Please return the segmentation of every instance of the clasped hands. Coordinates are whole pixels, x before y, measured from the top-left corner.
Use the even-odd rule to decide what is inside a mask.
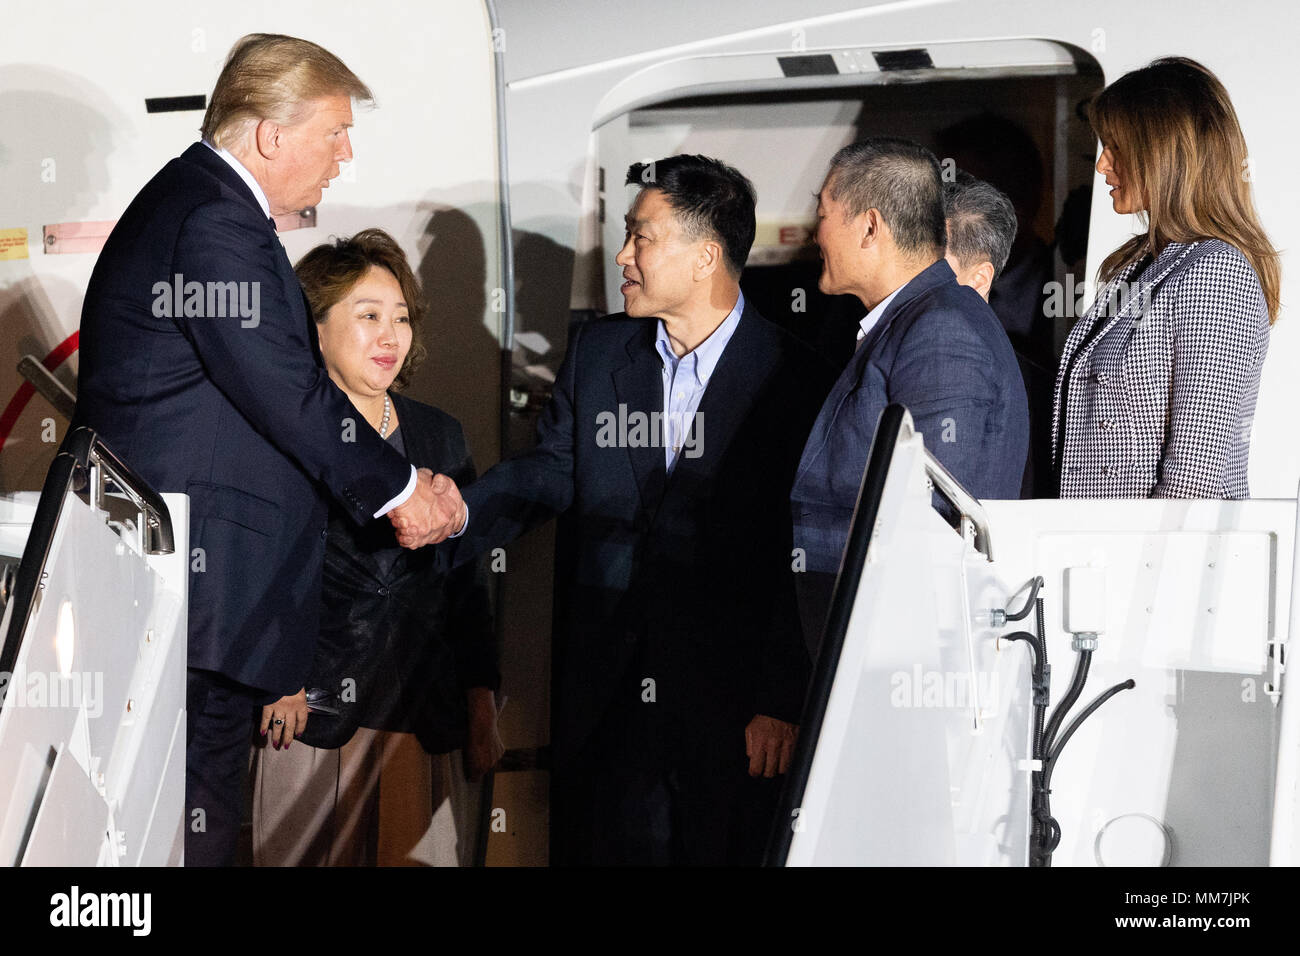
[[[443,474],[434,475],[427,467],[417,470],[416,489],[406,502],[388,512],[387,516],[394,526],[398,543],[405,548],[416,548],[438,543],[463,530],[467,520],[467,508],[454,481]]]

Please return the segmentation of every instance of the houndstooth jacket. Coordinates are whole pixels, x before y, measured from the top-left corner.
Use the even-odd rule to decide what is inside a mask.
[[[1251,430],[1261,371],[1269,340],[1269,318],[1260,281],[1241,251],[1219,239],[1169,244],[1130,286],[1137,263],[1130,264],[1100,291],[1094,304],[1069,334],[1056,380],[1053,428],[1053,461],[1060,474],[1060,497],[1111,498],[1169,497],[1173,498],[1249,498],[1247,471]],[[1069,378],[1065,409],[1061,398],[1068,368]],[[1105,323],[1094,337],[1084,343],[1097,322]]]

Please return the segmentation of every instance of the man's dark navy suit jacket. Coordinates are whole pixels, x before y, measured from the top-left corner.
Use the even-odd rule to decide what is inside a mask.
[[[273,695],[294,694],[303,686],[317,637],[328,490],[361,523],[406,487],[411,466],[366,423],[325,372],[304,295],[272,225],[242,179],[209,147],[199,142],[164,167],[139,193],[114,228],[93,270],[82,312],[76,425],[90,425],[113,450],[157,490],[190,495],[189,667],[215,671]],[[197,282],[203,294],[177,315],[171,288]],[[258,305],[256,317],[232,316],[225,296],[232,290]]]
[[[791,493],[796,545],[806,550],[810,575],[834,575],[838,571],[878,419],[886,405],[899,402],[907,407],[927,449],[977,498],[1018,499],[1028,451],[1028,410],[1026,394],[1014,351],[995,313],[973,289],[958,284],[948,263],[941,258],[905,284],[859,347],[829,394],[808,439]]]
[[[494,467],[465,491],[471,520],[459,549],[473,554],[505,542],[554,515],[562,515],[557,548],[554,656],[553,742],[558,766],[588,763],[583,746],[611,722],[624,728],[621,752],[596,754],[595,759],[621,761],[652,753],[671,763],[699,761],[743,775],[746,764],[743,728],[757,713],[798,722],[810,666],[801,641],[794,599],[788,493],[803,443],[832,375],[812,352],[747,306],[700,400],[697,423],[700,454],[691,458],[684,449],[669,475],[662,445],[610,440],[609,416],[663,413],[663,364],[655,348],[656,320],[616,315],[573,325],[550,401],[539,418],[537,447]],[[654,705],[646,704],[646,678],[654,680]]]

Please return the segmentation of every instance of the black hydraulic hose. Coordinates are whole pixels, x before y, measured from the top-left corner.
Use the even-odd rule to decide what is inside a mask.
[[[1038,722],[1038,731],[1041,738],[1042,732],[1042,720],[1050,701],[1050,664],[1048,660],[1045,630],[1044,603],[1042,597],[1036,597],[1034,603],[1036,610],[1036,636],[1041,662],[1040,687],[1036,688],[1035,705],[1041,707]],[[1036,580],[1041,583],[1042,577]]]
[[[1031,755],[1038,760],[1042,741],[1043,715],[1046,708],[1046,702],[1043,697],[1046,684],[1046,657],[1045,646],[1041,640],[1032,633],[1021,631],[1001,636],[1001,640],[1014,641],[1022,641],[1028,644],[1032,651],[1032,677],[1033,703],[1035,715],[1034,735],[1031,744]]]
[[[1045,768],[1045,786],[1050,785],[1051,776],[1056,762],[1068,741],[1088,717],[1108,700],[1120,692],[1135,687],[1135,681],[1131,678],[1121,683],[1113,686],[1101,694],[1067,725],[1061,735],[1060,739],[1051,750]]]
[[[1048,811],[1047,802],[1042,785],[1042,773],[1040,769],[1031,772],[1031,821],[1030,844],[1030,865],[1033,866],[1043,843],[1045,826],[1053,822]],[[1035,720],[1033,746],[1033,759],[1043,766],[1043,726],[1046,707],[1035,707]]]
[[[1031,838],[1029,866],[1043,868],[1050,867],[1052,853],[1060,839],[1061,833],[1059,824],[1051,814],[1050,801],[1050,792],[1043,783],[1044,772],[1040,771],[1034,775],[1036,779],[1032,811],[1033,828]]]
[[[1039,590],[1044,585],[1044,580],[1041,576],[1037,576],[1030,582],[1031,588],[1030,594],[1021,610],[1013,613],[1009,611],[1005,613],[1008,621],[1018,621],[1027,617],[1031,608],[1036,606]]]
[[[1079,650],[1071,680],[1065,695],[1044,726],[1044,716],[1049,702],[1050,670],[1047,660],[1043,599],[1037,595],[1044,579],[1037,577],[1031,583],[1031,595],[1019,612],[1007,612],[1007,620],[1022,620],[1032,605],[1037,610],[1036,635],[1020,632],[1004,636],[1009,640],[1024,640],[1034,648],[1034,726],[1031,755],[1041,769],[1031,772],[1031,821],[1029,863],[1030,867],[1051,867],[1053,854],[1062,837],[1061,827],[1051,813],[1050,800],[1053,769],[1066,744],[1087,718],[1115,694],[1135,686],[1135,682],[1130,679],[1103,692],[1066,726],[1058,742],[1057,735],[1067,714],[1078,700],[1087,681],[1093,651]]]
[[[1042,648],[1044,668],[1042,685],[1035,697],[1035,732],[1033,758],[1039,762],[1040,769],[1031,773],[1031,807],[1030,866],[1050,866],[1050,851],[1045,849],[1054,839],[1059,839],[1060,829],[1050,812],[1050,793],[1045,786],[1043,769],[1046,765],[1049,742],[1044,724],[1047,709],[1050,703],[1050,669],[1046,657],[1046,645],[1044,603],[1042,597],[1035,597],[1037,641]]]
[[[1065,715],[1081,694],[1090,666],[1092,651],[1083,650],[1079,653],[1069,687],[1061,702],[1053,712],[1043,736],[1041,753],[1035,755],[1042,769],[1032,774],[1033,796],[1031,805],[1034,827],[1031,836],[1030,866],[1050,868],[1052,854],[1061,837],[1060,825],[1051,814],[1049,761],[1055,735]],[[1043,622],[1040,614],[1040,629]]]
[[[1011,641],[1023,641],[1031,647],[1033,653],[1032,676],[1033,703],[1035,714],[1034,736],[1031,745],[1031,753],[1034,759],[1039,759],[1046,754],[1039,754],[1042,749],[1043,724],[1048,701],[1050,669],[1047,664],[1046,647],[1041,635],[1036,636],[1031,633],[1022,631],[1004,635],[1001,639]]]
[[[1045,653],[1045,647],[1036,635],[1027,631],[1019,631],[999,636],[999,640],[1008,641],[1022,641],[1030,646],[1032,653],[1032,677],[1031,681],[1032,689],[1037,691],[1039,683],[1043,676]],[[1037,694],[1034,703],[1038,703]]]
[[[1044,743],[1044,756],[1050,754],[1057,730],[1069,709],[1077,702],[1087,678],[1093,651],[1082,649],[1079,653],[1069,688],[1061,702],[1053,712],[1047,726]]]
[[[1041,662],[1041,650],[1036,637],[1031,633],[1022,631],[1003,635],[998,639],[1010,641],[1023,641],[1030,645],[1033,652],[1032,670],[1034,681],[1038,679]]]
[[[1031,685],[1034,690],[1034,738],[1030,742],[1030,752],[1036,761],[1041,759],[1040,752],[1043,747],[1043,718],[1048,705],[1047,694],[1048,683],[1047,646],[1039,638],[1026,630],[1002,635],[1002,640],[1015,641],[1023,641],[1034,650],[1034,678]]]
[[[1060,738],[1051,748],[1041,778],[1041,806],[1052,831],[1040,846],[1036,857],[1038,866],[1050,867],[1052,855],[1059,844],[1061,833],[1059,825],[1050,815],[1050,784],[1055,765],[1067,742],[1089,716],[1108,700],[1119,692],[1135,687],[1135,681],[1130,679],[1106,690],[1093,701],[1067,725]],[[1091,652],[1080,652],[1089,656]]]
[[[1036,633],[1018,632],[1003,636],[1008,640],[1022,640],[1034,649],[1033,688],[1034,721],[1030,756],[1043,767],[1047,755],[1044,731],[1044,723],[1050,700],[1050,666],[1048,662],[1043,601],[1035,589],[1033,600],[1025,605],[1036,607]],[[1030,865],[1039,865],[1049,828],[1059,829],[1051,818],[1042,786],[1042,771],[1032,771],[1030,854]],[[1036,583],[1041,584],[1042,578],[1037,578]]]
[[[1058,822],[1055,818],[1050,815],[1050,808],[1047,809],[1047,824],[1050,828],[1050,834],[1043,840],[1039,853],[1039,861],[1036,865],[1043,868],[1050,868],[1054,851],[1058,846],[1062,835],[1062,831]]]

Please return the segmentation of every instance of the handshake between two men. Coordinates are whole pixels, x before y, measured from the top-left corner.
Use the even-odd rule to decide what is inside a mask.
[[[421,467],[417,472],[417,485],[414,493],[401,505],[388,512],[387,516],[392,521],[400,546],[412,549],[439,543],[464,531],[468,520],[468,509],[454,481],[445,475]],[[786,772],[793,753],[797,730],[793,725],[757,714],[745,729],[746,755],[749,759],[749,776],[772,777]]]
[[[425,467],[417,470],[416,489],[405,502],[387,513],[394,527],[398,543],[403,547],[413,549],[440,542],[463,531],[468,521],[467,507],[454,481],[445,475],[436,474]]]

